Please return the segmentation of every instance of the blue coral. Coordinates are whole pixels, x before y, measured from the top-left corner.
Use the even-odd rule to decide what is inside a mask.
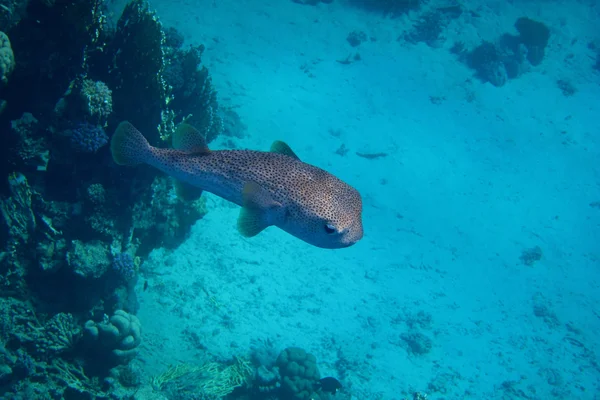
[[[108,143],[108,137],[102,127],[86,123],[82,123],[72,130],[71,143],[74,148],[78,151],[86,153],[94,153]]]
[[[126,280],[131,280],[136,276],[137,270],[133,257],[127,253],[119,253],[115,255],[114,254],[112,266],[115,271]]]

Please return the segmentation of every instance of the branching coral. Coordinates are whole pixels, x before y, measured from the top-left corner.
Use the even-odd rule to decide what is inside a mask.
[[[45,357],[50,357],[73,349],[80,336],[81,330],[77,324],[72,314],[60,313],[54,316],[41,327],[30,323],[28,325],[32,333],[36,348],[36,352]]]
[[[167,371],[151,379],[152,384],[155,389],[160,390],[164,389],[170,386],[174,386],[175,391],[181,395],[188,393],[202,396],[203,399],[221,399],[233,392],[234,389],[247,384],[253,372],[252,368],[247,360],[235,356],[233,364],[224,367],[220,364],[215,362],[208,362],[200,366],[195,366],[187,364],[181,364],[169,367]]]

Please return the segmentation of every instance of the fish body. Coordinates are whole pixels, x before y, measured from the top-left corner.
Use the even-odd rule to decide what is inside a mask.
[[[124,165],[148,164],[189,185],[210,192],[242,207],[238,221],[238,230],[246,237],[254,236],[269,226],[275,226],[315,246],[325,248],[341,248],[350,246],[362,238],[362,200],[358,191],[328,172],[299,160],[287,145],[281,142],[275,142],[270,152],[247,150],[209,150],[201,134],[188,125],[182,124],[173,135],[173,149],[153,148],[138,130],[127,122],[121,122],[111,140],[111,149],[115,162]]]
[[[332,394],[334,395],[336,394],[338,390],[342,389],[342,385],[341,384],[336,378],[331,377],[321,378],[317,385],[317,387],[321,389],[323,392],[327,392]]]

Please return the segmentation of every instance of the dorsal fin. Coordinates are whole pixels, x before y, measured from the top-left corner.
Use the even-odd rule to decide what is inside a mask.
[[[281,141],[274,141],[271,146],[270,151],[270,152],[275,153],[281,154],[289,156],[298,160],[300,160],[299,158],[293,151],[285,142]]]
[[[205,154],[210,151],[202,134],[192,126],[186,123],[180,123],[177,127],[175,131],[172,135],[172,145],[174,149],[190,152],[190,153]]]

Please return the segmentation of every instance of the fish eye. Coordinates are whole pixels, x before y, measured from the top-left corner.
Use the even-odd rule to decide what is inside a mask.
[[[334,225],[330,223],[326,223],[324,229],[325,227],[325,232],[329,235],[331,235],[337,233],[337,230]]]

